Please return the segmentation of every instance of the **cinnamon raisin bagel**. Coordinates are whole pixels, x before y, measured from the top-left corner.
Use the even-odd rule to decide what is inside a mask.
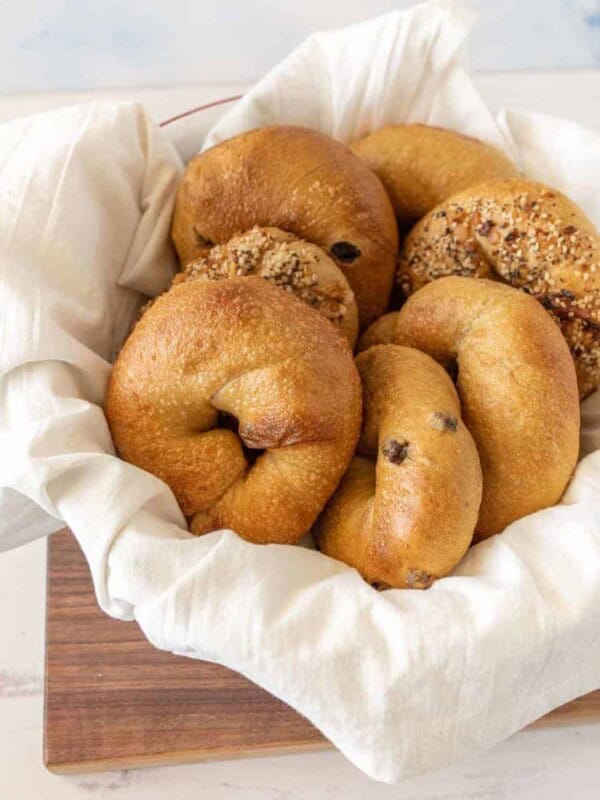
[[[403,292],[408,295],[428,282],[445,275],[486,277],[504,281],[535,296],[558,323],[568,343],[576,365],[580,394],[583,398],[600,385],[600,238],[593,225],[576,205],[563,194],[542,184],[521,180],[512,180],[477,185],[448,199],[419,222],[406,239],[400,260],[398,276]]]
[[[455,362],[463,418],[477,445],[483,474],[483,494],[475,539],[482,539],[501,531],[514,520],[558,502],[575,468],[579,446],[579,403],[574,365],[563,336],[540,304],[526,294],[501,283],[461,277],[446,277],[427,285],[410,297],[400,311],[394,339],[396,343],[418,348],[449,368]]]
[[[444,128],[416,123],[385,126],[353,144],[352,149],[381,180],[388,193],[400,222],[411,222],[423,216],[438,204],[453,194],[481,181],[518,177],[518,171],[512,162],[496,148],[477,139]]]
[[[381,588],[427,588],[437,578],[448,574],[469,548],[477,519],[482,490],[481,470],[475,444],[460,418],[460,405],[452,380],[434,360],[417,350],[393,345],[373,346],[357,357],[356,362],[363,384],[364,420],[357,453],[317,525],[318,543],[322,551],[357,568],[366,580]]]
[[[253,542],[294,542],[310,528],[343,474],[352,455],[360,429],[361,409],[360,381],[345,336],[303,301],[256,276],[212,282],[192,281],[178,285],[158,298],[133,329],[113,367],[106,399],[106,414],[119,455],[164,480],[172,489],[195,534],[227,527]]]
[[[175,275],[174,284],[189,280],[218,280],[255,274],[276,285],[295,294],[341,329],[353,348],[358,334],[358,313],[353,294],[344,275],[334,262],[316,245],[299,239],[277,228],[256,228],[234,237],[224,244],[215,246],[205,255],[189,263],[182,272]]]
[[[319,132],[294,126],[272,126],[247,132],[224,142],[195,157],[188,165],[178,190],[172,228],[172,238],[183,266],[206,253],[210,246],[228,241],[231,237],[256,225],[277,227],[318,245],[328,253],[346,276],[355,296],[362,326],[367,325],[384,311],[392,286],[398,242],[397,228],[393,210],[381,182],[348,148]]]
[[[361,352],[375,345],[382,344],[393,344],[398,315],[398,311],[392,311],[375,320],[360,337],[358,345],[358,352]]]

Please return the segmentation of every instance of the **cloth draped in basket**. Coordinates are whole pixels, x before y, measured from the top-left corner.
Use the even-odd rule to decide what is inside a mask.
[[[227,530],[193,539],[167,485],[117,458],[101,407],[112,358],[126,334],[142,297],[164,289],[175,267],[167,236],[181,161],[172,145],[137,104],[102,104],[59,110],[0,126],[0,549],[14,546],[67,525],[73,530],[89,562],[99,603],[106,612],[123,619],[136,619],[151,642],[160,648],[225,664],[251,678],[308,717],[356,765],[375,778],[390,782],[448,764],[497,742],[554,707],[600,686],[600,505],[599,403],[595,395],[585,405],[584,458],[562,504],[514,523],[504,533],[473,548],[456,571],[426,591],[374,591],[350,568],[307,548],[251,545]],[[209,143],[270,121],[314,126],[345,141],[386,122],[416,120],[449,126],[507,148],[531,174],[568,191],[599,224],[600,135],[575,124],[525,112],[504,112],[496,122],[478,96],[461,63],[461,45],[471,20],[460,5],[442,0],[385,16],[348,29],[311,37],[262,81],[211,132]]]

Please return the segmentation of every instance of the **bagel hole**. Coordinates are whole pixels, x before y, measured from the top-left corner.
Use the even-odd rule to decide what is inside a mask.
[[[246,460],[251,467],[265,451],[265,449],[257,448],[251,448],[246,445],[239,434],[239,420],[233,415],[219,410],[218,414],[217,427],[227,429],[233,431],[238,437]]]

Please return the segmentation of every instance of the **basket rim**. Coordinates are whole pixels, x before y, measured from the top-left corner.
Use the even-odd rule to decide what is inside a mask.
[[[200,112],[225,104],[237,101],[244,95],[239,94],[219,99],[187,110],[160,122],[159,127],[165,127]]]

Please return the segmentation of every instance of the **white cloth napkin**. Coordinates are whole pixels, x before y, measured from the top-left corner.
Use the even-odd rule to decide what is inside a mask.
[[[107,614],[137,620],[150,641],[160,648],[222,663],[243,673],[306,715],[354,763],[374,778],[390,782],[451,763],[497,742],[554,707],[600,686],[600,475],[599,405],[595,396],[586,403],[586,453],[562,504],[517,522],[500,535],[471,549],[458,570],[426,591],[373,591],[353,570],[317,552],[300,547],[251,545],[229,530],[191,538],[171,491],[160,480],[116,458],[101,406],[112,356],[127,332],[142,294],[154,294],[167,284],[175,264],[168,242],[168,227],[180,164],[176,152],[137,105],[94,105],[53,112],[0,126],[0,487],[0,548],[11,547],[66,524],[74,531],[89,561],[99,602]],[[458,5],[435,1],[341,31],[313,36],[270,74],[212,131],[210,142],[263,122],[286,121],[315,126],[346,140],[384,122],[415,119],[451,126],[515,150],[528,172],[568,190],[600,223],[600,198],[593,195],[600,178],[600,135],[570,123],[521,112],[507,112],[496,125],[460,65],[460,46],[470,22]]]

